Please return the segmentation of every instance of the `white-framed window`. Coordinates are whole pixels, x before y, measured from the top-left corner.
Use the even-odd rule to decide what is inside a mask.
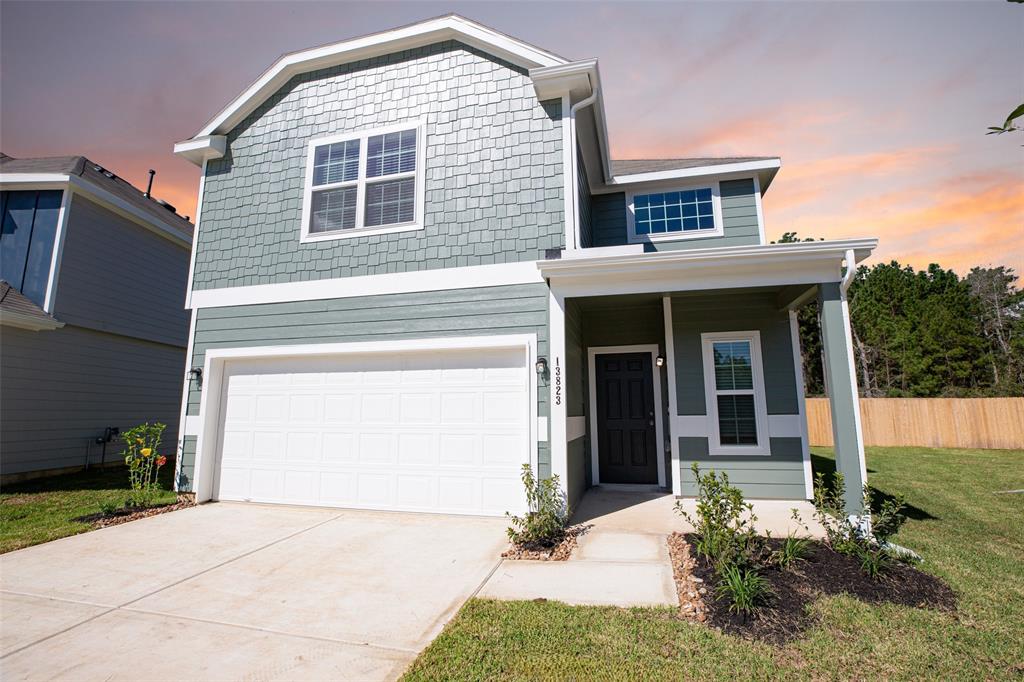
[[[759,331],[740,331],[736,332],[706,333],[701,335],[706,404],[708,418],[709,450],[712,455],[770,455],[767,411]]]
[[[627,221],[628,239],[631,243],[711,237],[724,235],[721,207],[720,187],[717,180],[701,184],[682,187],[678,186],[654,190],[632,191],[627,194]]]
[[[300,241],[307,242],[422,229],[423,223],[425,126],[422,120],[312,140],[308,147]]]

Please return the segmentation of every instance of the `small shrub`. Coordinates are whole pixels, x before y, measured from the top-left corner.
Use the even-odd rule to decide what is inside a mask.
[[[774,596],[767,580],[753,567],[742,567],[732,563],[725,563],[720,565],[718,572],[718,583],[715,589],[716,598],[728,600],[730,612],[738,614],[745,618],[750,617],[757,609],[768,604]]]
[[[115,514],[119,509],[120,505],[114,502],[109,501],[105,501],[100,504],[101,513],[107,516]]]
[[[528,511],[524,516],[516,516],[506,512],[511,524],[507,530],[507,535],[513,544],[525,547],[550,547],[558,543],[564,537],[570,511],[561,494],[558,476],[554,475],[547,479],[537,481],[529,464],[523,464],[521,479],[526,491]]]
[[[161,423],[146,423],[125,431],[121,434],[126,446],[123,455],[128,466],[131,491],[129,497],[128,504],[141,507],[151,506],[154,499],[160,490],[157,480],[160,468],[168,461],[165,456],[158,454],[158,449],[166,426]]]
[[[798,561],[802,561],[806,559],[810,552],[811,547],[808,539],[789,535],[784,539],[782,544],[779,549],[772,555],[775,562],[780,568],[784,569],[788,568]]]
[[[727,474],[718,475],[712,470],[702,475],[697,464],[693,463],[692,468],[698,488],[696,515],[692,517],[678,501],[675,510],[694,527],[695,540],[694,544],[696,551],[713,563],[725,562],[744,565],[756,563],[763,550],[763,542],[756,535],[754,528],[756,517],[750,504],[746,503],[740,490],[730,485]]]

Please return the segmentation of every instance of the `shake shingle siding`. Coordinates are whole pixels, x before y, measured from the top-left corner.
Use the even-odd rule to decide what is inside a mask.
[[[195,289],[278,283],[540,259],[546,249],[563,248],[564,234],[561,121],[560,101],[538,102],[526,71],[456,42],[450,41],[296,76],[229,134],[229,155],[208,164],[194,280]],[[303,244],[299,244],[307,144],[316,138],[424,119],[426,147],[424,230]]]

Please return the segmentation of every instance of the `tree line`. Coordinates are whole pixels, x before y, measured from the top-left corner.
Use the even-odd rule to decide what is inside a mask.
[[[894,260],[888,263],[859,267],[848,292],[854,359],[862,397],[991,397],[1024,395],[1024,292],[1017,285],[1017,277],[1011,267],[973,268],[964,278],[934,263],[921,272]],[[817,302],[800,309],[799,320],[804,373],[807,395],[825,395]],[[799,241],[795,233],[785,233],[780,243]]]

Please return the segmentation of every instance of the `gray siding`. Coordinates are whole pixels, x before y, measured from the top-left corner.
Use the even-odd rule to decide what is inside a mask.
[[[560,101],[538,102],[526,71],[456,42],[446,42],[297,76],[229,133],[229,155],[207,166],[194,284],[196,289],[275,283],[541,259],[545,250],[564,247],[564,219]],[[426,119],[426,228],[416,231],[304,244],[299,239],[307,146],[310,139],[420,119]]]
[[[578,201],[580,244],[580,248],[588,248],[594,245],[592,206],[592,196],[590,191],[585,162],[579,149],[577,146],[577,162],[578,172],[577,176],[578,192]]]
[[[32,332],[5,326],[0,328],[0,376],[0,422],[4,426],[0,431],[0,473],[7,474],[84,465],[88,447],[95,463],[99,461],[101,447],[89,444],[108,426],[129,427],[148,421],[165,422],[164,453],[173,454],[178,430],[181,379],[185,361],[185,349],[69,326],[51,331]],[[116,441],[108,445],[107,461],[116,461],[122,445]]]
[[[199,309],[194,342],[193,366],[203,366],[207,349],[296,344],[329,343],[453,336],[515,334],[531,333],[537,335],[539,356],[547,357],[548,290],[545,284],[508,286],[246,306]],[[547,441],[539,444],[540,473],[544,476],[550,475],[550,456]],[[548,389],[545,381],[541,381],[538,390],[538,415],[548,416]],[[188,398],[188,415],[198,414],[201,394],[193,382]],[[191,471],[195,451],[183,455],[183,471]]]
[[[753,179],[721,181],[721,198],[724,235],[716,238],[684,239],[677,241],[661,241],[645,244],[645,250],[649,252],[729,246],[757,245],[760,241],[754,184]],[[613,246],[627,244],[626,203],[625,193],[613,193],[593,196],[594,246]]]
[[[58,319],[68,324],[184,347],[187,343],[189,316],[184,306],[189,264],[189,251],[79,195],[75,195],[72,201],[60,268],[54,313]]]
[[[678,411],[680,415],[705,415],[706,410],[700,334],[713,332],[758,330],[760,334],[768,414],[795,415],[799,410],[788,313],[777,309],[774,292],[745,292],[673,297],[672,307]],[[804,499],[805,495],[801,442],[799,438],[770,438],[770,456],[709,456],[708,439],[703,437],[680,437],[680,473],[684,495],[695,495],[691,466],[696,461],[703,471],[711,468],[728,474],[731,481],[752,498]]]

